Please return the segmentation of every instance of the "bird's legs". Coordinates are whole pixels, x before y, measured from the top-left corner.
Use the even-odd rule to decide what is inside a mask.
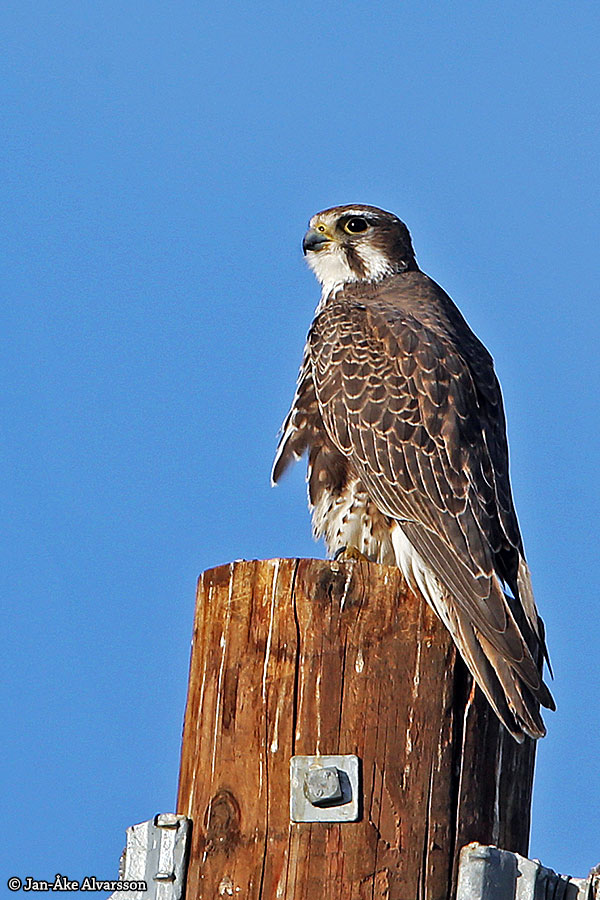
[[[368,557],[362,553],[355,547],[344,546],[335,551],[333,558],[335,560],[361,560],[368,561]]]

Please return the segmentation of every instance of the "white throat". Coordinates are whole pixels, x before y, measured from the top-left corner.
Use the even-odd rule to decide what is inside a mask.
[[[317,252],[311,251],[307,252],[307,261],[322,286],[322,294],[323,298],[340,289],[344,284],[361,280],[370,282],[377,281],[394,273],[396,269],[382,252],[366,243],[356,247],[356,252],[360,257],[365,270],[364,276],[359,277],[349,265],[345,252],[339,245],[333,244]]]
[[[327,297],[331,293],[338,290],[346,283],[358,280],[356,275],[349,266],[346,255],[340,246],[333,245],[316,252],[308,252],[306,257],[309,266],[315,274],[322,287],[322,297]]]

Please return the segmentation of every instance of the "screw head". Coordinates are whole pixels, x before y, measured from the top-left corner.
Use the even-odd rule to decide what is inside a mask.
[[[320,767],[311,769],[306,773],[304,781],[304,794],[311,804],[315,806],[320,806],[334,804],[343,799],[343,794],[338,769],[333,766],[331,767]]]

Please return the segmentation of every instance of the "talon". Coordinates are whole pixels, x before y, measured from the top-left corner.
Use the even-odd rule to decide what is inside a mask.
[[[344,546],[336,551],[333,558],[335,560],[361,560],[368,561],[368,557],[359,551],[357,548]]]

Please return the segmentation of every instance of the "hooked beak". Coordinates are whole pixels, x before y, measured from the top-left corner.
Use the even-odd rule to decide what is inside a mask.
[[[304,255],[309,251],[317,252],[322,249],[325,244],[330,243],[332,239],[325,233],[312,228],[307,231],[304,237],[302,246]]]

